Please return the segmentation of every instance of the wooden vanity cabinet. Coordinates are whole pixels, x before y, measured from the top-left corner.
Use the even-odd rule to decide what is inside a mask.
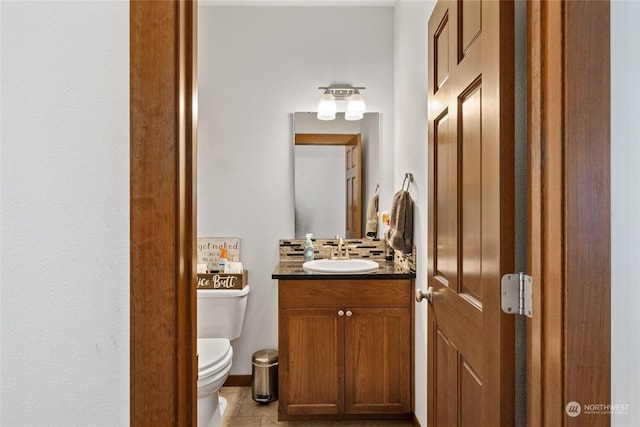
[[[413,279],[332,280],[279,280],[279,420],[371,418],[373,414],[380,418],[407,418],[413,409]]]

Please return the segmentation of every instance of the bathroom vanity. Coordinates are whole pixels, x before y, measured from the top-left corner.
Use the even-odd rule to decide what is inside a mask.
[[[395,418],[410,418],[413,410],[414,344],[414,283],[415,273],[392,262],[381,261],[379,270],[364,274],[324,274],[305,271],[300,263],[281,262],[273,273],[273,278],[278,280],[279,292],[279,420]]]

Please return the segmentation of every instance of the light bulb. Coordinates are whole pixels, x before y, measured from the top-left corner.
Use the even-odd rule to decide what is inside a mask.
[[[362,119],[365,112],[366,112],[366,108],[364,100],[362,96],[356,88],[352,96],[348,98],[347,110],[345,114],[345,120],[358,120]]]
[[[325,90],[320,100],[318,105],[318,109],[317,118],[321,120],[334,120],[336,116],[337,107],[336,102],[334,97],[329,90]]]

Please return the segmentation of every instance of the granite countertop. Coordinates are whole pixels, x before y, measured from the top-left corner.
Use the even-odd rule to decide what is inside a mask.
[[[397,279],[416,278],[416,273],[398,263],[391,261],[376,261],[380,266],[378,270],[372,272],[352,274],[344,273],[324,273],[312,272],[304,270],[302,266],[303,262],[295,261],[282,261],[277,265],[272,274],[272,279],[322,280],[333,279],[352,279],[356,280],[365,279]]]

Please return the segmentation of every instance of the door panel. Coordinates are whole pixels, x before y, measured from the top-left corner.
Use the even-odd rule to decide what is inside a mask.
[[[437,120],[434,125],[435,133],[434,137],[437,142],[434,146],[435,152],[435,160],[436,192],[434,196],[436,213],[435,220],[435,246],[440,249],[434,255],[434,270],[436,277],[452,288],[457,289],[457,198],[456,190],[457,186],[457,146],[455,139],[449,138],[449,117],[446,110]]]
[[[460,59],[464,58],[466,52],[470,49],[472,44],[481,32],[481,7],[482,3],[479,1],[468,1],[462,3],[459,8],[459,16],[460,40],[460,48],[459,57]]]
[[[433,347],[434,357],[433,364],[429,365],[433,368],[433,380],[434,384],[432,400],[432,406],[429,406],[429,423],[432,425],[442,426],[455,425],[456,415],[456,408],[457,400],[454,392],[456,388],[456,363],[457,351],[447,338],[441,331],[435,329],[430,332],[434,342],[429,345]]]
[[[460,391],[460,426],[477,426],[477,414],[480,414],[482,410],[481,403],[481,399],[478,399],[482,392],[482,382],[478,374],[464,358],[461,357],[457,364],[460,371],[458,375],[460,383],[459,387]]]
[[[436,90],[441,87],[448,78],[449,74],[449,31],[448,14],[445,14],[434,36],[434,54],[437,58],[437,60],[434,64],[435,75],[437,84],[436,86]]]
[[[361,189],[361,140],[360,134],[356,134],[355,144],[346,146],[345,148],[346,202],[346,238],[362,238],[362,232],[361,222],[362,214]]]
[[[480,109],[482,104],[480,83],[477,79],[469,89],[465,90],[459,101],[460,107],[459,126],[459,154],[461,158],[461,167],[458,173],[461,177],[459,202],[460,206],[461,260],[462,279],[458,290],[476,299],[481,306],[481,286],[482,234],[481,189],[482,177],[481,164],[482,156],[481,113]]]
[[[433,289],[433,299],[428,311],[428,422],[430,426],[513,425],[514,421],[514,340],[513,319],[503,314],[500,307],[500,277],[513,269],[513,41],[513,2],[445,1],[440,0],[429,21],[429,215],[428,283]]]

